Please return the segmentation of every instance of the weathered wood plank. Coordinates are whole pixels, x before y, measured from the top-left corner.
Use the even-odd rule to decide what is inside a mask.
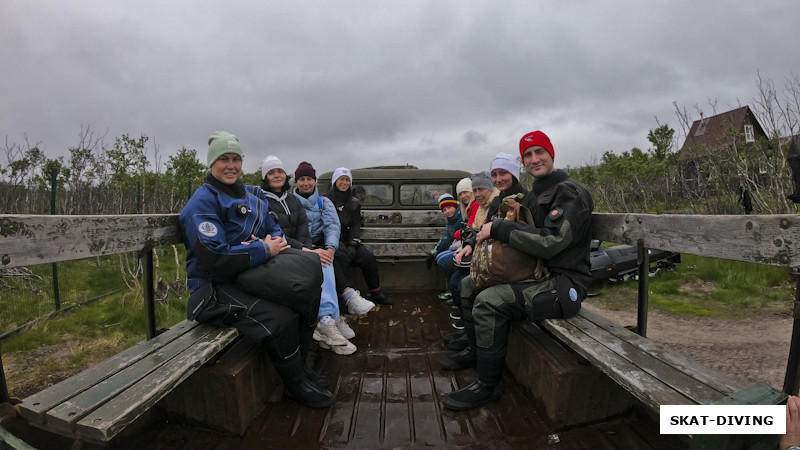
[[[731,377],[717,372],[690,360],[684,356],[673,352],[663,344],[643,337],[626,329],[622,326],[599,314],[586,308],[582,308],[579,313],[580,316],[598,325],[620,339],[630,343],[645,352],[660,360],[685,372],[691,373],[693,377],[707,385],[721,392],[735,392],[745,388],[742,384]]]
[[[217,329],[207,335],[185,351],[170,359],[157,370],[152,371],[132,387],[91,412],[78,422],[76,432],[81,439],[91,442],[102,443],[107,442],[168,394],[177,386],[238,337],[236,329],[228,329]]]
[[[152,374],[158,377],[168,377],[181,376],[186,371],[192,373],[197,367],[183,363],[189,355],[194,355],[199,360],[207,361],[207,348],[218,350],[217,343],[226,345],[234,339],[238,333],[235,329],[224,329],[208,327],[196,327],[155,352],[140,360],[124,370],[119,372],[63,403],[49,410],[46,414],[46,426],[62,434],[68,434],[75,431],[75,423],[106,403],[121,395],[125,395],[127,390]],[[130,397],[128,407],[136,407],[141,404],[136,397]],[[178,364],[170,362],[180,354],[184,355]],[[117,420],[112,415],[106,415],[104,421]],[[151,405],[149,404],[138,413],[144,412]],[[167,390],[164,395],[173,387],[163,386]],[[153,385],[149,389],[157,389]],[[160,394],[153,391],[152,395]]]
[[[365,226],[437,226],[442,227],[446,225],[446,220],[443,214],[438,210],[362,210]]]
[[[362,241],[406,241],[410,240],[415,241],[426,241],[437,242],[445,231],[444,227],[373,227],[362,227]]]
[[[385,259],[402,259],[410,257],[417,257],[424,259],[429,253],[434,246],[435,242],[371,242],[364,245],[372,251],[377,258]]]
[[[580,355],[585,358],[642,402],[645,406],[658,412],[661,404],[679,405],[684,404],[694,404],[691,400],[681,395],[661,381],[646,373],[592,338],[576,327],[565,320],[546,320],[542,322],[542,326]]]
[[[673,366],[660,360],[649,353],[641,351],[638,347],[615,336],[606,330],[579,316],[569,319],[570,323],[616,354],[638,367],[640,371],[647,373],[698,404],[709,404],[717,401],[734,391],[730,390],[720,391],[700,381],[693,377],[693,364],[686,370]]]
[[[73,216],[21,215],[0,215],[0,267],[18,267],[37,264],[48,263],[141,250],[147,248],[180,243],[177,214],[166,215]]]
[[[184,320],[160,335],[150,340],[140,342],[102,362],[91,367],[71,377],[30,396],[17,405],[17,409],[21,416],[33,423],[43,425],[46,420],[45,413],[55,406],[68,400],[160,349],[199,325],[196,321]]]
[[[660,215],[638,214],[594,214],[592,225],[594,238],[621,244],[637,245],[638,240],[643,239],[645,247],[719,258],[779,266],[800,267],[800,215]]]

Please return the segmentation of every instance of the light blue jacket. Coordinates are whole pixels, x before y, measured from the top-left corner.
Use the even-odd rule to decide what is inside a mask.
[[[319,242],[324,235],[325,248],[331,248],[338,249],[340,232],[340,225],[338,215],[332,201],[326,197],[320,197],[316,188],[311,196],[307,199],[298,193],[296,187],[293,194],[298,197],[306,212],[310,234],[312,242]]]

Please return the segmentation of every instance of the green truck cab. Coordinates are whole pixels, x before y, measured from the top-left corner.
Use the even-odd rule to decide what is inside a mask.
[[[385,166],[371,167],[351,170],[353,177],[352,186],[360,185],[365,188],[366,194],[362,206],[362,210],[423,210],[438,209],[438,198],[441,194],[448,193],[457,198],[455,190],[456,184],[462,179],[470,176],[469,172],[458,170],[428,169],[420,169],[414,166]],[[327,192],[331,184],[331,179],[333,172],[325,172],[318,177],[318,185],[320,194]]]

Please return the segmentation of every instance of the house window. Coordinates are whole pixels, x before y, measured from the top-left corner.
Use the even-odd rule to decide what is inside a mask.
[[[754,132],[754,128],[753,125],[745,125],[744,128],[745,134],[745,138],[747,143],[755,142]]]

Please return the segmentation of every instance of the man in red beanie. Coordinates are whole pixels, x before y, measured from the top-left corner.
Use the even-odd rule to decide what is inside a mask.
[[[467,410],[501,398],[499,384],[505,362],[512,321],[525,319],[535,321],[557,317],[570,317],[577,314],[591,279],[590,268],[590,230],[593,201],[590,193],[561,170],[554,170],[554,150],[549,138],[541,130],[525,134],[520,140],[519,148],[525,170],[535,178],[530,191],[521,201],[533,214],[534,227],[498,218],[484,224],[478,234],[477,242],[491,238],[544,260],[550,276],[542,280],[492,286],[479,290],[470,276],[464,278],[461,285],[462,315],[469,344],[467,348],[460,353],[440,359],[440,366],[445,369],[457,370],[475,366],[479,377],[471,384],[446,395],[443,402],[445,407],[456,410]],[[471,247],[466,247],[464,255],[471,254]]]

